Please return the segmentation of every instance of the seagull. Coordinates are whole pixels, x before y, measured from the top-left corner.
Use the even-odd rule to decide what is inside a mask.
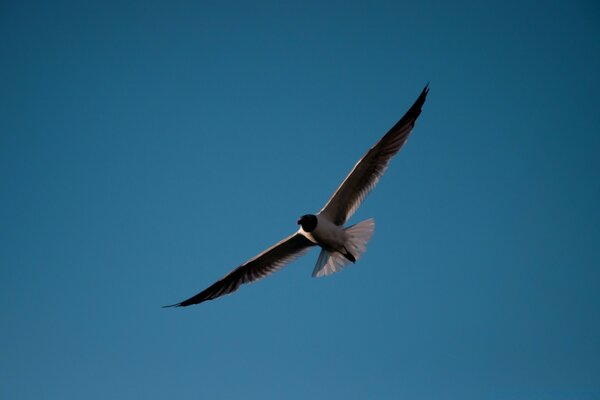
[[[387,168],[392,157],[402,148],[411,132],[425,102],[429,89],[427,84],[415,102],[402,118],[360,159],[322,209],[316,214],[307,214],[300,217],[296,223],[301,227],[294,233],[238,267],[204,290],[190,298],[181,302],[163,307],[185,307],[211,300],[235,292],[242,284],[251,283],[275,272],[306,253],[311,247],[318,246],[322,248],[311,276],[318,277],[330,275],[357,261],[366,250],[366,246],[374,232],[375,224],[372,218],[347,227],[343,227],[347,220],[353,215],[367,195],[375,186]]]

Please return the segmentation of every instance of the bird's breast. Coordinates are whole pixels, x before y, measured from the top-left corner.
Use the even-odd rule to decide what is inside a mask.
[[[335,224],[320,215],[317,216],[318,220],[317,226],[312,232],[304,234],[308,239],[328,250],[339,250],[343,248],[347,238],[346,233],[343,228]]]

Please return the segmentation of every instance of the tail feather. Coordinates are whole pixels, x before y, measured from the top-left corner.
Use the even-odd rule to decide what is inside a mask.
[[[368,219],[345,229],[348,238],[344,248],[349,252],[357,261],[365,251],[367,244],[371,238],[374,231],[375,225],[374,219]],[[352,262],[349,258],[338,252],[332,252],[322,249],[312,274],[313,277],[320,277],[330,275],[341,270]]]

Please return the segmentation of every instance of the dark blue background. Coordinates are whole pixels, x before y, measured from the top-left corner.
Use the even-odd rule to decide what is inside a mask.
[[[241,399],[590,399],[600,397],[600,296],[599,292],[600,202],[600,12],[595,2],[261,2],[5,2],[0,7],[0,396],[6,399],[232,398]],[[413,135],[351,223],[374,216],[378,226],[364,258],[347,270],[325,279],[311,279],[316,250],[275,275],[222,299],[186,309],[159,308],[193,295],[244,261],[295,230],[298,215],[318,211],[361,155],[407,110],[428,80],[432,88]]]

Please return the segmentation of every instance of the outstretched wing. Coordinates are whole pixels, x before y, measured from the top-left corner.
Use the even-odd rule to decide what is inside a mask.
[[[221,296],[235,292],[241,284],[253,282],[266,276],[276,271],[301,256],[314,244],[301,234],[295,233],[235,269],[227,275],[206,289],[194,296],[182,302],[164,307],[183,307],[199,303],[217,298]]]
[[[337,225],[342,225],[353,215],[369,192],[373,189],[385,171],[391,158],[399,151],[406,141],[414,126],[416,120],[420,114],[429,89],[427,84],[419,97],[408,111],[358,162],[320,212],[325,215]]]

